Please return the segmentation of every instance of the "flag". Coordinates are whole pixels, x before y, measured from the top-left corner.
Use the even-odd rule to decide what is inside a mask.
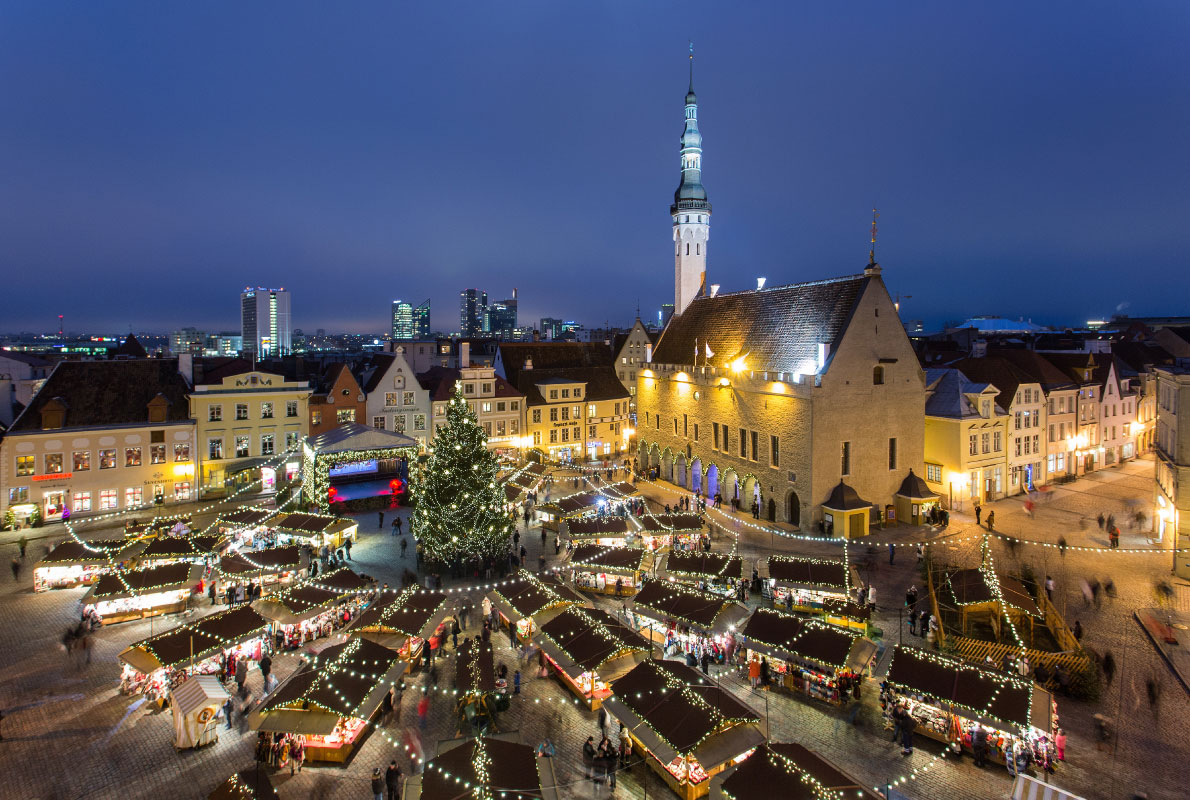
[[[710,343],[704,342],[705,350],[705,354],[708,359],[714,355],[714,354],[708,344]]]

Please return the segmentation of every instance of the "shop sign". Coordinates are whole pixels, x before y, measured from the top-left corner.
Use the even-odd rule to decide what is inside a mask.
[[[32,476],[32,480],[36,482],[56,480],[67,480],[72,478],[72,472],[67,472],[65,473],[61,473]]]

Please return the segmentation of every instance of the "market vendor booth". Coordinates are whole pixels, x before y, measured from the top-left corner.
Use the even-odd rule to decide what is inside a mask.
[[[938,507],[941,499],[939,494],[930,490],[926,482],[911,469],[894,496],[895,508],[895,520],[910,525],[924,524],[934,508]]]
[[[92,606],[105,625],[164,614],[180,612],[185,609],[190,596],[200,582],[203,570],[202,566],[186,563],[176,563],[143,570],[122,570],[101,575],[82,599],[83,606]]]
[[[603,547],[596,545],[578,545],[570,554],[571,579],[575,587],[586,592],[618,596],[632,596],[637,592],[643,577],[652,567],[652,555],[646,549],[631,547]]]
[[[125,539],[84,542],[69,538],[54,548],[34,566],[33,575],[34,592],[93,584],[104,573],[129,566],[134,556],[144,547],[143,543],[130,544]]]
[[[570,607],[543,625],[533,640],[539,647],[550,665],[567,688],[594,710],[611,694],[615,681],[648,657],[652,647],[651,643],[616,617],[602,610]]]
[[[192,519],[190,515],[170,515],[157,517],[149,520],[129,519],[125,521],[124,534],[126,538],[134,539],[151,538],[158,535],[171,532],[176,536],[189,534]]]
[[[633,498],[641,496],[641,493],[635,484],[629,481],[623,481],[601,487],[599,491],[614,500],[621,500]]]
[[[309,559],[297,544],[260,550],[233,550],[221,556],[217,570],[221,581],[226,584],[236,584],[254,582],[260,585],[265,592],[276,590],[302,580],[306,577],[309,567]]]
[[[538,576],[522,568],[513,578],[499,582],[487,596],[498,613],[501,624],[505,626],[515,626],[517,637],[523,642],[528,641],[536,632],[540,626],[569,606],[590,606],[588,601],[552,574]]]
[[[189,677],[170,692],[172,714],[174,726],[174,745],[176,749],[193,749],[218,741],[218,714],[229,695],[217,677],[207,675]]]
[[[401,658],[414,663],[420,658],[426,642],[445,621],[450,618],[452,610],[446,593],[410,587],[400,592],[386,592],[372,602],[361,614],[351,628],[352,632],[397,651]]]
[[[581,492],[556,500],[538,505],[537,509],[545,529],[557,532],[568,520],[596,515],[608,509],[610,501],[594,492]]]
[[[975,726],[980,724],[987,730],[990,757],[1002,763],[1015,748],[1027,750],[1035,763],[1044,764],[1046,758],[1052,758],[1052,741],[1058,725],[1057,709],[1051,694],[1041,687],[1022,678],[914,648],[897,647],[886,679],[893,693],[885,704],[886,725],[894,708],[902,704],[917,723],[915,732],[949,745],[956,742],[969,751]]]
[[[408,664],[393,651],[377,643],[361,638],[354,638],[344,644],[331,646],[321,651],[315,660],[302,666],[271,695],[261,709],[249,715],[249,727],[277,739],[289,736],[304,736],[306,760],[345,763],[362,738],[369,722],[379,709],[385,696],[407,670]]]
[[[588,544],[619,547],[631,543],[636,537],[634,532],[630,532],[630,523],[626,517],[586,517],[567,520],[562,526],[561,534],[576,544]]]
[[[224,511],[218,515],[215,525],[217,531],[238,543],[252,545],[258,535],[264,535],[270,530],[269,521],[282,515],[276,510],[261,509],[247,507]]]
[[[699,549],[702,544],[704,521],[701,515],[690,513],[647,515],[639,520],[642,527],[640,534],[643,545],[648,549],[660,551],[668,549],[683,550]]]
[[[358,524],[353,518],[296,512],[288,514],[274,521],[271,527],[276,533],[280,542],[285,543],[296,540],[318,548],[324,545],[333,550],[341,546],[348,540],[357,540]]]
[[[715,662],[724,663],[733,642],[733,632],[749,613],[747,608],[727,597],[700,591],[691,587],[667,581],[647,579],[639,592],[629,605],[630,622],[649,640],[661,643],[669,655],[682,654],[690,665],[698,663],[704,652]]]
[[[806,613],[824,613],[826,601],[848,602],[850,586],[859,585],[859,578],[855,568],[843,561],[790,556],[769,556],[759,567],[760,576],[767,581],[767,588],[775,607]]]
[[[604,701],[603,707],[625,727],[637,753],[641,753],[650,767],[684,800],[695,800],[708,794],[712,778],[727,767],[740,761],[765,740],[757,713],[694,669],[671,661],[646,660],[617,681],[613,696]]]
[[[872,641],[841,628],[760,607],[753,612],[741,630],[748,661],[767,659],[771,674],[778,685],[789,691],[834,704],[847,703],[854,684],[870,673],[869,666],[877,649]]]
[[[675,550],[660,557],[657,573],[661,578],[694,586],[713,593],[734,596],[740,582],[744,577],[745,562],[737,554],[705,552],[700,550],[684,551]]]
[[[301,584],[293,585],[274,594],[254,601],[252,605],[270,624],[270,631],[277,649],[298,649],[303,643],[328,635],[357,616],[363,605],[363,594],[374,588],[374,582],[344,567]]]
[[[781,742],[768,742],[761,745],[741,763],[725,770],[711,781],[711,799],[716,800],[773,800],[775,787],[780,787],[780,800],[840,800],[845,797],[860,800],[879,800],[882,796],[869,790],[830,762],[800,744]]]
[[[482,736],[445,741],[439,744],[437,756],[426,763],[424,771],[407,779],[402,800],[460,800],[460,796],[534,800],[558,800],[557,783],[553,758],[539,758],[532,746],[514,741],[504,736]]]
[[[223,539],[219,536],[207,535],[195,535],[191,536],[160,536],[148,542],[135,560],[137,568],[145,568],[177,563],[202,564],[215,555]]]
[[[120,689],[126,693],[143,693],[158,700],[188,675],[226,675],[229,664],[234,674],[234,662],[241,659],[260,662],[263,652],[267,623],[250,605],[242,606],[214,613],[135,643],[119,654],[119,660],[124,664]]]
[[[1044,621],[1044,615],[1024,584],[1016,578],[994,572],[985,554],[985,564],[979,568],[960,569],[946,574],[936,591],[939,601],[959,609],[959,632],[966,637],[974,624],[986,625],[998,642],[1005,636],[1004,619],[1009,620],[1013,628],[1032,646],[1035,632],[1035,623]]]
[[[823,602],[823,619],[826,623],[857,631],[865,636],[873,634],[872,621],[872,609],[866,605],[861,606],[850,600],[836,600],[827,598]]]
[[[508,681],[496,674],[492,644],[478,639],[470,639],[460,644],[456,654],[456,687],[457,691],[456,710],[460,731],[465,730],[481,733],[494,729],[498,712],[508,710],[510,703]]]

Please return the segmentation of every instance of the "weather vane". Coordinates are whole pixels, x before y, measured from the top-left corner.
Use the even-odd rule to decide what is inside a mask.
[[[869,265],[875,265],[874,252],[877,236],[877,221],[879,214],[875,206],[872,213],[871,234],[871,247],[869,257]]]

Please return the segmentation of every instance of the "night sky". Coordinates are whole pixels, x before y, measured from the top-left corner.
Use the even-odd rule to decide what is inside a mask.
[[[890,291],[907,295],[903,315],[933,323],[987,313],[1067,324],[1114,313],[1190,313],[1190,164],[1185,147],[1190,125],[1190,2],[1167,2],[630,2],[70,3],[8,1],[0,11],[0,260],[5,280],[0,330],[53,330],[63,312],[68,330],[238,329],[238,292],[246,285],[284,286],[293,292],[293,325],[305,329],[384,331],[391,299],[433,300],[435,329],[458,328],[458,290],[476,285],[497,299],[520,287],[522,322],[548,316],[625,325],[674,296],[669,204],[678,182],[688,39],[694,39],[706,186],[714,209],[707,278],[729,290],[829,277],[859,272],[867,260],[871,207],[881,207],[878,253]]]

